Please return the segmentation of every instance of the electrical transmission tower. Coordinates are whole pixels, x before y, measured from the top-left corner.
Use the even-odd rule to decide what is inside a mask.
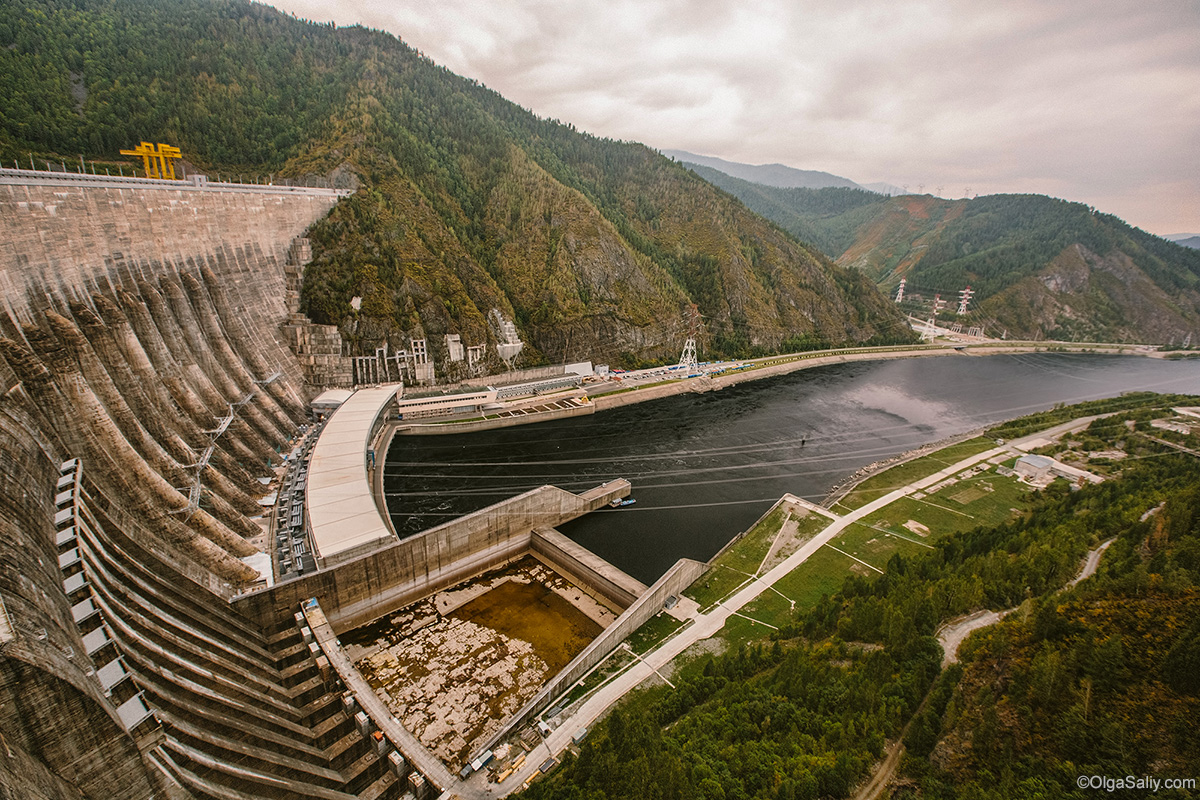
[[[688,337],[685,341],[679,364],[694,367],[697,363],[697,339],[699,335],[701,316],[695,303],[690,308],[688,322]]]
[[[895,301],[897,304],[902,302],[904,297],[904,292],[906,284],[906,279],[902,278],[899,283],[898,289],[896,294]]]
[[[968,286],[959,292],[959,303],[957,311],[957,315],[965,315],[967,312],[969,302],[971,297],[974,293],[970,286]]]

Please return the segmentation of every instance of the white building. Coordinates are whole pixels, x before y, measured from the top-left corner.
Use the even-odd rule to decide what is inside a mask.
[[[1043,456],[1032,454],[1026,454],[1018,459],[1013,469],[1018,476],[1032,482],[1040,482],[1046,479],[1050,474],[1053,463],[1052,459]]]

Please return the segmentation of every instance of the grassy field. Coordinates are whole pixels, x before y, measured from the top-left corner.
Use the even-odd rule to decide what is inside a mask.
[[[626,643],[639,655],[643,655],[652,649],[669,636],[682,627],[684,623],[664,612],[660,613],[651,618],[636,630],[626,639]]]
[[[995,447],[995,440],[983,437],[976,437],[895,466],[864,480],[837,502],[832,509],[835,513],[843,514],[858,508],[882,496],[915,480],[926,477],[963,459]]]
[[[836,593],[849,574],[877,574],[875,570],[884,571],[893,554],[916,555],[931,548],[938,538],[982,525],[993,525],[1004,521],[1025,508],[1028,500],[1028,489],[1012,477],[1001,477],[993,471],[987,471],[946,486],[932,495],[919,499],[903,498],[850,526],[777,583],[741,610],[745,617],[779,628],[791,622],[797,612],[812,607],[823,595]],[[773,629],[735,615],[728,620],[720,635],[731,646],[767,638]],[[960,455],[945,462],[952,463],[964,457]],[[910,521],[918,524],[905,527]]]
[[[715,559],[709,569],[683,593],[698,603],[702,609],[706,609],[729,594],[756,572],[770,549],[772,541],[784,522],[786,512],[780,507],[775,507],[764,518]]]
[[[644,655],[682,627],[683,623],[663,611],[645,622],[624,641],[630,649],[639,655]],[[604,661],[602,665],[566,694],[565,700],[567,704],[573,703],[593,691],[634,661],[634,657],[622,648],[618,648]]]
[[[904,523],[913,520],[927,527],[930,539],[983,526],[993,526],[1009,520],[1017,510],[1022,512],[1027,505],[1029,489],[1012,477],[1005,478],[989,471],[946,487],[935,493],[919,499],[908,497],[897,501],[861,520],[859,524],[884,529],[915,539],[922,538],[903,527]]]
[[[775,584],[777,592],[767,591],[740,610],[744,615],[777,627],[782,627],[792,621],[794,615],[790,601],[794,601],[796,612],[813,607],[823,595],[835,594],[856,564],[853,560],[827,547],[823,547],[809,557],[806,561]],[[726,624],[721,636],[731,643],[750,633],[749,638],[764,638],[770,630],[735,617]],[[835,547],[842,536],[834,540]]]

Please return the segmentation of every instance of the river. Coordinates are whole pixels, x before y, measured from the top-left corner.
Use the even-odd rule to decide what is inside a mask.
[[[681,556],[705,561],[787,492],[819,502],[834,484],[865,465],[930,442],[1052,406],[1139,390],[1200,393],[1200,361],[1169,361],[1131,356],[1023,354],[909,359],[832,365],[729,387],[718,392],[680,395],[573,419],[470,434],[395,438],[386,461],[384,485],[390,512],[401,535],[411,534],[547,482],[575,492],[621,476],[631,480],[636,506],[594,513],[562,527],[563,533],[649,585]]]

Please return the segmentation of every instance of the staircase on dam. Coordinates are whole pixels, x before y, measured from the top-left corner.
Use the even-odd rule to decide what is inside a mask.
[[[315,373],[336,378],[340,355],[325,353],[305,364],[306,321],[296,316],[304,231],[339,200],[333,191],[37,174],[0,174],[0,460],[0,722],[0,785],[17,797],[39,798],[400,798],[413,786],[379,743],[358,725],[335,674],[320,663],[291,613],[253,622],[234,610],[229,598],[264,578],[252,565],[265,531],[258,523],[260,483],[306,416]]]

